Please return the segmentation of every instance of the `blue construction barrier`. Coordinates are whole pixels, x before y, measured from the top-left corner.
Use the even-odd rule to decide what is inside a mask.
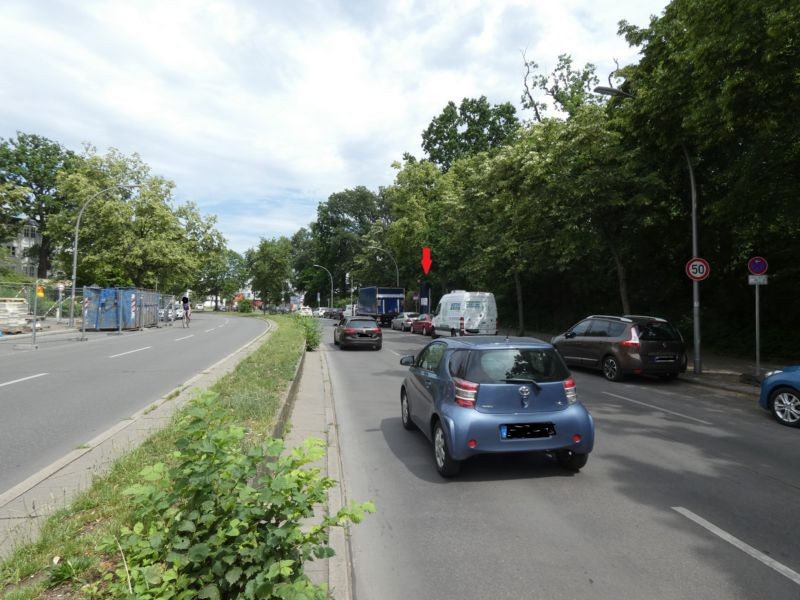
[[[86,330],[107,330],[136,329],[144,327],[158,326],[158,310],[161,293],[137,288],[110,288],[88,287],[84,288],[83,313],[84,324]]]

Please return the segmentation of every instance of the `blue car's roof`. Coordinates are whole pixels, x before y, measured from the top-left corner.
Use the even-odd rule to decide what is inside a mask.
[[[480,336],[463,336],[459,337],[444,337],[438,339],[446,342],[451,347],[459,347],[469,349],[477,349],[518,348],[522,347],[529,348],[551,348],[551,344],[542,340],[530,337]]]

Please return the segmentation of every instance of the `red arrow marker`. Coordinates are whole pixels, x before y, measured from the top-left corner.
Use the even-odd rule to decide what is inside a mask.
[[[421,264],[423,268],[424,273],[427,275],[430,269],[432,262],[430,255],[430,248],[425,246],[422,250],[422,257]]]

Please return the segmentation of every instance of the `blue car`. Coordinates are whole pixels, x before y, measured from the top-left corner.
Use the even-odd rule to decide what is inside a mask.
[[[426,345],[417,356],[403,356],[400,363],[411,368],[400,389],[402,425],[408,430],[418,428],[432,441],[436,468],[443,477],[457,476],[463,460],[478,454],[542,451],[553,454],[561,466],[577,472],[585,465],[594,443],[594,426],[592,416],[577,399],[575,383],[562,358],[551,344],[532,338],[476,337],[441,338]]]
[[[792,427],[800,427],[800,364],[767,373],[761,383],[759,403],[762,408],[771,412],[775,419],[781,424]]]

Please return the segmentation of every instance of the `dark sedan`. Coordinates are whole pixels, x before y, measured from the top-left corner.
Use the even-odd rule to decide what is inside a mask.
[[[382,332],[377,322],[373,319],[369,317],[357,316],[345,317],[335,326],[334,333],[334,344],[339,346],[342,349],[358,347],[368,347],[379,351],[382,347]]]

